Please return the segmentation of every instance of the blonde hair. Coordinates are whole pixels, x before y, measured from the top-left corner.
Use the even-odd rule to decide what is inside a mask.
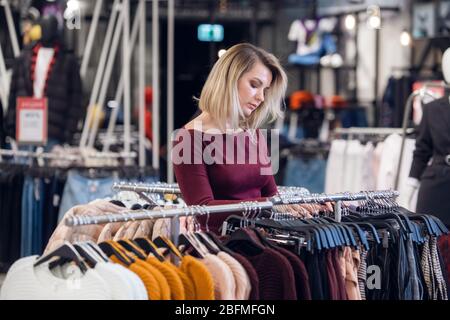
[[[209,113],[212,118],[217,121],[219,126],[222,130],[226,130],[226,120],[229,119],[231,128],[236,129],[242,128],[249,129],[255,129],[259,127],[267,121],[273,121],[284,114],[281,108],[287,85],[287,77],[277,58],[273,55],[260,48],[247,43],[243,43],[235,45],[227,50],[214,65],[209,75],[201,92],[199,103],[199,108],[203,111]],[[238,81],[245,73],[250,71],[257,62],[261,63],[269,69],[272,75],[272,81],[269,88],[266,93],[263,103],[246,119],[240,106],[238,91]]]

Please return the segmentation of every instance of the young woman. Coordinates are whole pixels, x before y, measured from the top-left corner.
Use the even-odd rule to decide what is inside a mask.
[[[199,100],[199,107],[202,113],[177,132],[172,155],[175,175],[184,199],[188,205],[212,205],[238,203],[244,201],[262,201],[277,194],[277,190],[270,163],[264,131],[259,129],[266,122],[275,120],[283,114],[281,109],[287,85],[287,77],[277,58],[264,50],[247,43],[232,46],[218,60],[213,67],[202,90]],[[223,222],[230,213],[211,215],[208,221],[204,215],[198,219],[204,228],[207,222],[210,231],[218,232]]]

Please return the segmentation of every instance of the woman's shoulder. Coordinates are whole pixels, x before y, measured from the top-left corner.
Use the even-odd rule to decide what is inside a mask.
[[[190,131],[199,131],[203,133],[212,133],[216,134],[218,133],[222,133],[221,129],[215,123],[210,117],[210,116],[204,113],[200,114],[200,115],[193,119],[181,128]]]

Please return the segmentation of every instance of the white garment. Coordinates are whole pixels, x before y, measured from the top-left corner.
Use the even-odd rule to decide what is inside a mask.
[[[304,55],[319,51],[321,43],[317,33],[317,26],[315,25],[318,23],[314,20],[306,20],[304,23],[309,30],[314,30],[314,34],[307,44],[307,31],[303,24],[300,20],[296,20],[291,24],[288,36],[289,41],[297,41],[297,47],[296,54],[300,55]]]
[[[368,142],[364,148],[363,161],[364,164],[362,168],[362,182],[360,190],[368,190],[368,191],[376,189],[376,183],[375,160],[376,162],[375,155],[375,148],[372,142]]]
[[[246,271],[242,265],[234,258],[226,252],[221,251],[216,255],[231,268],[234,277],[236,286],[235,297],[236,300],[248,300],[251,292],[251,284],[250,279]]]
[[[111,292],[108,285],[95,269],[90,269],[83,275],[77,266],[71,265],[52,272],[48,267],[48,263],[44,263],[36,267],[32,266],[38,257],[36,255],[20,259],[12,265],[7,275],[0,292],[0,299],[4,300],[104,300],[111,299]],[[61,274],[67,278],[59,278],[54,274]]]
[[[297,41],[297,45],[296,54],[300,55],[304,55],[308,54],[315,53],[320,49],[322,41],[322,34],[325,32],[331,32],[335,27],[337,22],[337,18],[331,17],[333,18],[325,18],[318,20],[320,21],[309,19],[303,21],[303,24],[301,20],[296,20],[291,24],[288,35],[288,40],[293,41]],[[307,36],[307,32],[306,27],[313,34],[308,41]]]
[[[374,160],[373,167],[374,165],[375,182],[375,186],[377,186],[378,182],[378,176],[380,165],[381,159],[383,152],[384,146],[384,142],[379,142],[376,147],[374,153]]]
[[[342,187],[344,179],[344,161],[346,145],[346,140],[337,139],[332,141],[326,169],[325,189],[325,193],[335,193],[343,191]]]
[[[400,154],[401,142],[402,138],[397,134],[392,134],[387,137],[384,142],[383,152],[381,156],[377,182],[377,190],[388,190],[394,188]]]
[[[132,298],[135,300],[148,300],[148,296],[147,291],[144,284],[140,278],[135,273],[124,267],[118,264],[116,264],[112,263],[112,266],[121,271],[127,278],[133,290],[134,297]]]
[[[413,194],[411,199],[408,197],[412,195],[408,191],[408,180],[413,160],[413,153],[415,149],[415,139],[406,139],[405,141],[403,157],[402,161],[402,165],[400,171],[398,190],[400,194],[397,200],[398,204],[412,211],[415,211],[417,202],[418,188],[416,188]]]
[[[134,289],[128,279],[121,269],[117,269],[113,263],[108,263],[97,263],[94,270],[98,271],[99,275],[103,278],[108,285],[110,289],[111,293],[111,300],[134,300],[135,298]]]
[[[38,50],[35,71],[35,77],[33,85],[34,95],[35,98],[42,98],[44,95],[44,89],[47,78],[47,75],[50,64],[54,54],[54,48],[48,48],[42,47]]]
[[[343,185],[342,183],[340,191],[357,192],[361,191],[362,183],[363,160],[364,150],[364,146],[357,140],[349,140],[347,144],[344,160]]]

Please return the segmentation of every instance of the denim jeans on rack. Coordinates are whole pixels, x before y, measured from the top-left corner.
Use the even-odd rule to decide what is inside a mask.
[[[32,249],[32,238],[33,232],[32,228],[33,210],[33,178],[30,176],[26,176],[24,183],[22,197],[22,219],[21,223],[22,225],[21,232],[22,236],[21,243],[21,257],[27,256],[31,255]]]
[[[58,220],[58,214],[65,183],[66,181],[66,174],[64,170],[56,170],[51,177],[44,178],[45,199],[44,202],[43,227],[42,234],[44,246],[45,246],[57,226]],[[42,250],[46,248],[44,247]]]
[[[32,231],[33,229],[32,238],[32,254],[41,254],[42,249],[43,245],[43,239],[42,235],[43,231],[43,224],[44,202],[45,192],[44,187],[43,178],[39,177],[35,177],[33,180],[33,219]]]
[[[398,268],[397,273],[398,295],[397,300],[413,300],[414,296],[414,292],[413,275],[411,274],[410,267],[409,256],[407,253],[407,245],[406,240],[399,236],[397,250],[397,264]]]
[[[25,178],[22,197],[22,226],[21,230],[22,234],[21,245],[21,257],[42,253],[43,241],[42,235],[43,223],[43,214],[44,210],[43,206],[44,195],[43,180],[39,177],[30,175]]]
[[[306,188],[312,193],[323,193],[325,186],[326,160],[320,157],[308,158],[304,158],[292,156],[288,158],[283,184],[287,186],[297,186]]]
[[[410,275],[410,279],[412,286],[412,300],[422,300],[423,294],[423,290],[418,272],[417,268],[417,264],[416,257],[414,252],[415,248],[411,236],[409,236],[406,243],[406,247],[408,260],[409,271]]]
[[[112,188],[113,184],[119,180],[115,177],[113,172],[110,177],[93,179],[83,176],[76,170],[69,170],[66,183],[64,189],[58,216],[58,221],[61,221],[65,213],[74,206],[81,204],[86,204],[94,200],[112,196],[113,193]]]

